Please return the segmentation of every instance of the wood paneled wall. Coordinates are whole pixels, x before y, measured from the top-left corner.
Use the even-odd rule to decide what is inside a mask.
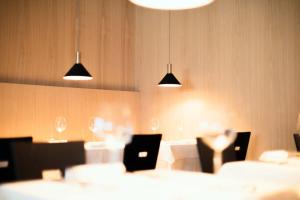
[[[163,133],[165,139],[176,139],[198,136],[198,125],[203,122],[231,127],[240,130],[251,130],[253,135],[250,147],[250,158],[257,157],[263,150],[280,148],[295,150],[291,135],[296,127],[297,115],[300,111],[300,58],[299,54],[300,50],[300,0],[217,0],[211,5],[201,8],[183,11],[172,11],[171,24],[172,22],[171,55],[174,73],[183,84],[181,89],[163,89],[156,86],[165,73],[168,60],[168,12],[148,9],[135,6],[126,0],[81,0],[80,44],[83,63],[95,78],[91,82],[70,82],[62,80],[62,76],[74,64],[75,8],[75,0],[0,0],[0,56],[1,60],[0,71],[0,81],[7,82],[47,85],[126,90],[139,90],[141,101],[140,121],[141,132],[150,132],[152,121],[160,121],[159,131]]]
[[[75,34],[76,0],[0,0],[0,56],[1,60],[0,73],[0,81],[31,84],[61,86],[125,90],[135,90],[136,86],[134,80],[133,60],[134,20],[134,5],[124,0],[80,0],[80,40],[81,60],[88,70],[94,77],[93,81],[83,82],[73,82],[65,81],[61,78],[71,67],[75,62]]]
[[[300,62],[299,55],[300,45],[299,41],[300,25],[300,1],[296,0],[216,0],[212,5],[192,10],[171,12],[171,58],[173,65],[173,72],[183,85],[181,89],[163,89],[155,86],[165,74],[168,61],[168,11],[160,11],[141,8],[136,8],[135,57],[135,66],[141,98],[141,123],[143,131],[150,132],[151,122],[154,118],[160,121],[160,130],[166,139],[173,139],[199,136],[199,125],[204,122],[213,125],[218,124],[225,127],[231,127],[240,131],[252,131],[253,135],[250,145],[250,153],[249,158],[255,158],[263,151],[269,149],[282,149],[295,150],[292,134],[296,129],[297,115],[300,111]]]
[[[89,129],[89,121],[94,117],[99,117],[112,122],[115,129],[119,126],[132,128],[134,132],[138,131],[139,96],[138,92],[104,90],[60,87],[27,85],[21,84],[0,83],[0,120],[1,124],[0,129],[1,137],[25,136],[32,135],[35,141],[47,141],[52,138],[58,139],[79,140],[96,140],[96,138]],[[67,121],[67,128],[61,135],[56,132],[54,124],[57,117],[64,117]]]

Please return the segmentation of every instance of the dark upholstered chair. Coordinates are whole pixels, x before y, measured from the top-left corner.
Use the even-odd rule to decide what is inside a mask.
[[[20,137],[16,138],[0,138],[0,183],[3,182],[15,181],[15,177],[13,172],[12,159],[11,151],[10,146],[12,143],[19,142],[23,142],[32,143],[32,137]]]
[[[26,143],[15,143],[11,145],[11,149],[13,162],[13,171],[16,180],[41,179],[43,170],[54,170],[59,169],[63,175],[66,168],[70,166],[84,164],[85,162],[84,142],[69,142],[67,143],[32,143],[34,144]]]
[[[150,135],[133,135],[131,143],[130,143],[125,146],[123,162],[125,166],[127,171],[135,171],[140,170],[155,169],[161,140],[162,136],[161,134],[154,134]]]
[[[295,133],[293,134],[296,147],[297,151],[300,152],[300,135],[297,133]]]
[[[227,147],[222,153],[222,159],[223,163],[235,161],[240,161],[245,160],[249,143],[251,132],[237,132],[237,137],[234,143]],[[213,150],[203,142],[201,138],[197,138],[197,147],[199,155],[200,165],[202,169],[203,172],[209,173],[213,173]]]

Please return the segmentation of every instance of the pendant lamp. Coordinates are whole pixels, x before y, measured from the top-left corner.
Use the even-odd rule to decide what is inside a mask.
[[[215,0],[128,0],[131,2],[139,6],[140,6],[153,9],[170,10],[179,10],[190,9],[204,6],[209,4],[213,2]]]
[[[79,42],[79,27],[80,9],[80,4],[79,0],[77,0],[76,5],[76,18],[75,31],[76,35],[75,38],[76,56],[76,61],[74,65],[71,68],[65,75],[63,78],[63,79],[68,80],[92,80],[93,78],[90,74],[86,69],[82,63],[80,63],[80,59]]]
[[[170,52],[171,36],[170,32],[171,28],[171,11],[169,11],[169,52],[169,63],[167,65],[167,73],[159,83],[158,86],[161,87],[179,87],[183,86],[181,84],[173,74],[172,72],[172,68]]]

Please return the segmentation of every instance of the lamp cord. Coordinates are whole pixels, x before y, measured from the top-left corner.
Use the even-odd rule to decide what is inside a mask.
[[[80,0],[76,0],[76,9],[75,13],[76,11],[75,22],[75,45],[76,59],[76,63],[79,63],[80,62],[79,57],[80,42],[79,40],[80,36],[80,32],[79,28],[80,24]]]
[[[171,58],[171,10],[169,10],[168,17],[169,24],[168,24],[169,26],[168,27],[169,31],[168,29],[169,33],[168,32],[169,36],[169,41],[167,42],[169,42],[168,46],[169,58],[169,62],[167,67],[168,69],[167,68],[168,73],[172,73],[172,69]]]
[[[171,12],[169,9],[169,28],[168,26],[169,30],[169,44],[168,49],[169,47],[168,51],[169,50],[169,65],[171,63],[170,60],[171,61],[170,57],[172,56],[170,56],[171,52],[170,54],[171,44]]]

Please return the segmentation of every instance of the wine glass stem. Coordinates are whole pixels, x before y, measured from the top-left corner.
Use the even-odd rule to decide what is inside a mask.
[[[61,136],[59,131],[57,131],[57,136],[56,140],[60,140],[60,136]]]
[[[109,163],[113,163],[122,162],[121,156],[120,155],[120,151],[116,148],[110,148],[109,151]]]
[[[213,160],[214,168],[214,173],[217,173],[219,170],[222,164],[222,152],[215,151],[214,154]]]

